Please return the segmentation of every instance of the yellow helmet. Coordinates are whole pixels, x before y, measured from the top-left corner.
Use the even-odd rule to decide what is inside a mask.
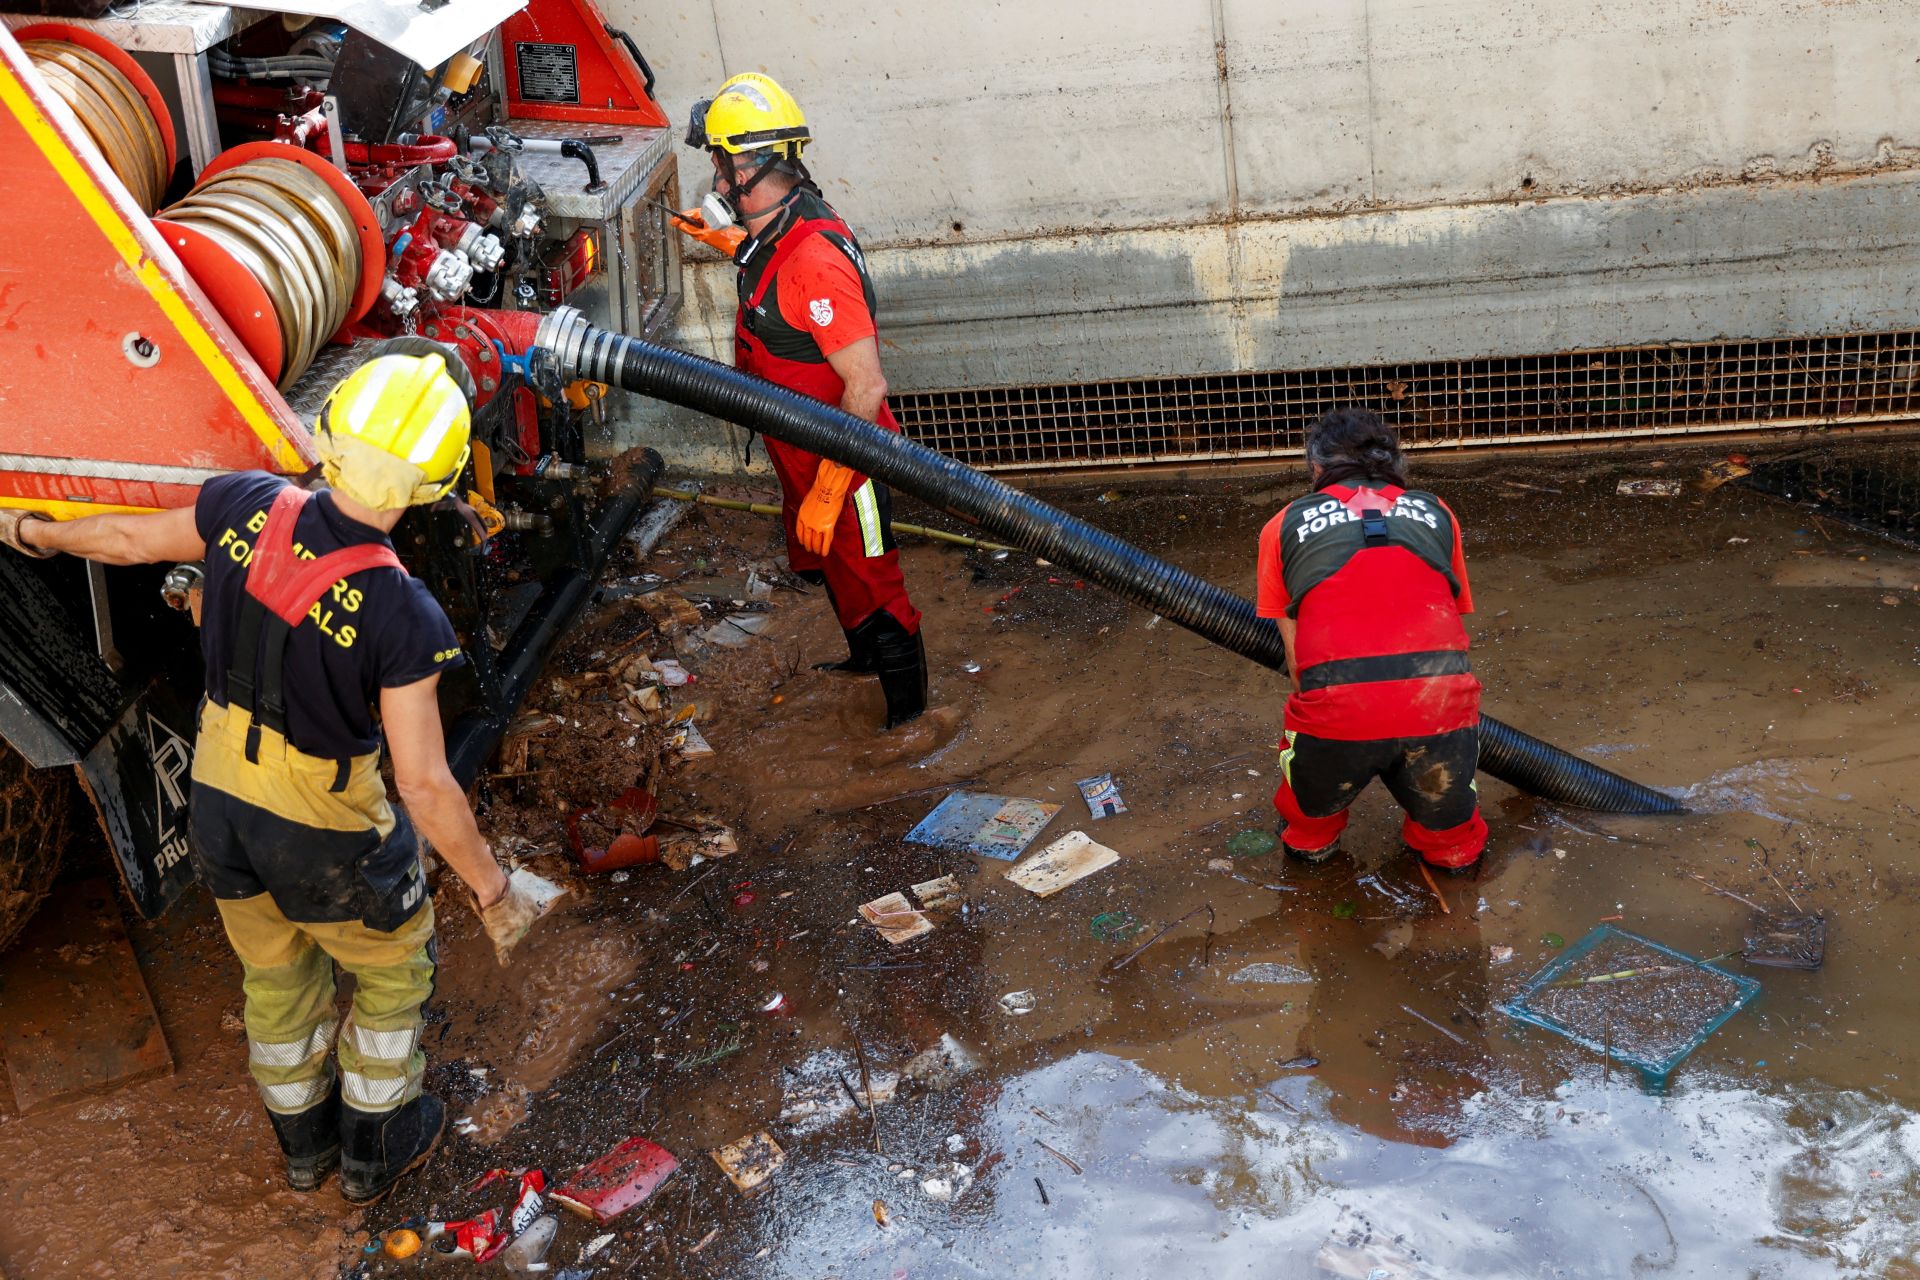
[[[342,493],[376,510],[390,510],[436,501],[454,486],[470,455],[470,412],[466,398],[440,355],[415,356],[383,355],[357,368],[329,394],[316,423],[316,443],[327,483]]]
[[[801,108],[791,94],[769,76],[747,72],[728,79],[713,98],[696,104],[687,139],[688,146],[716,148],[732,155],[771,148],[786,159],[798,160],[811,135]]]

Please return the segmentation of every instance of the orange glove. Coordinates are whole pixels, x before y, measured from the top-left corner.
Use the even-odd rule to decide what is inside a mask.
[[[746,235],[744,229],[734,226],[708,229],[697,207],[684,211],[677,215],[669,214],[669,219],[677,230],[731,258]]]
[[[800,506],[796,519],[795,535],[798,542],[809,551],[818,555],[828,554],[835,528],[856,474],[852,469],[822,458],[812,488]]]

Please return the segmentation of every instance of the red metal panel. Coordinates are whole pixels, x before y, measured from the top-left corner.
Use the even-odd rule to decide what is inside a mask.
[[[607,22],[592,0],[530,0],[530,4],[501,25],[508,118],[669,127],[671,122],[646,91],[644,78],[625,48],[607,34]],[[577,91],[573,102],[528,101],[521,96],[522,83],[520,45],[525,44],[555,46],[570,50]]]
[[[315,460],[307,433],[104,163],[64,104],[48,91],[14,40],[0,29],[0,170],[8,174],[8,235],[0,241],[0,501],[71,515],[106,506],[148,507],[189,502],[198,485],[192,473],[258,468],[298,472]]]

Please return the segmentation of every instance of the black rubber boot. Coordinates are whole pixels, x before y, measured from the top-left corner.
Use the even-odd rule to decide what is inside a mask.
[[[296,1114],[267,1113],[286,1159],[288,1184],[296,1191],[309,1192],[317,1190],[341,1162],[340,1092],[337,1077],[327,1100]]]
[[[909,635],[896,619],[883,611],[863,625],[863,630],[877,621],[882,624],[875,628],[875,649],[878,661],[878,672],[887,710],[886,729],[891,729],[919,717],[926,710],[928,699],[928,675],[923,638],[918,632]]]
[[[1300,850],[1282,841],[1282,847],[1287,857],[1311,866],[1323,865],[1336,857],[1340,851],[1340,839],[1336,840],[1320,850]]]
[[[845,632],[850,656],[846,659],[835,662],[824,662],[815,664],[815,670],[863,674],[873,674],[879,670],[879,660],[868,625],[863,623],[862,628]]]
[[[367,1113],[344,1104],[341,1108],[341,1193],[350,1204],[369,1204],[382,1198],[404,1174],[426,1162],[437,1146],[445,1124],[445,1105],[434,1095],[423,1094],[391,1112]]]
[[[875,648],[874,624],[876,619],[887,616],[883,612],[868,619],[857,628],[849,630],[843,627],[850,655],[845,661],[815,663],[814,670],[864,674],[874,674],[879,668],[878,655]],[[818,582],[825,590],[838,613],[838,604],[823,572],[819,572]]]

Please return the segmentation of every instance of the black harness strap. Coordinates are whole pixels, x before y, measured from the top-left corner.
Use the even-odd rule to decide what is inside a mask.
[[[1362,517],[1362,531],[1365,547],[1370,549],[1388,546],[1391,541],[1387,515],[1381,512],[1371,512]]]
[[[1299,674],[1300,688],[1303,692],[1343,685],[1471,674],[1469,653],[1459,650],[1428,651],[1330,660],[1305,668]]]

